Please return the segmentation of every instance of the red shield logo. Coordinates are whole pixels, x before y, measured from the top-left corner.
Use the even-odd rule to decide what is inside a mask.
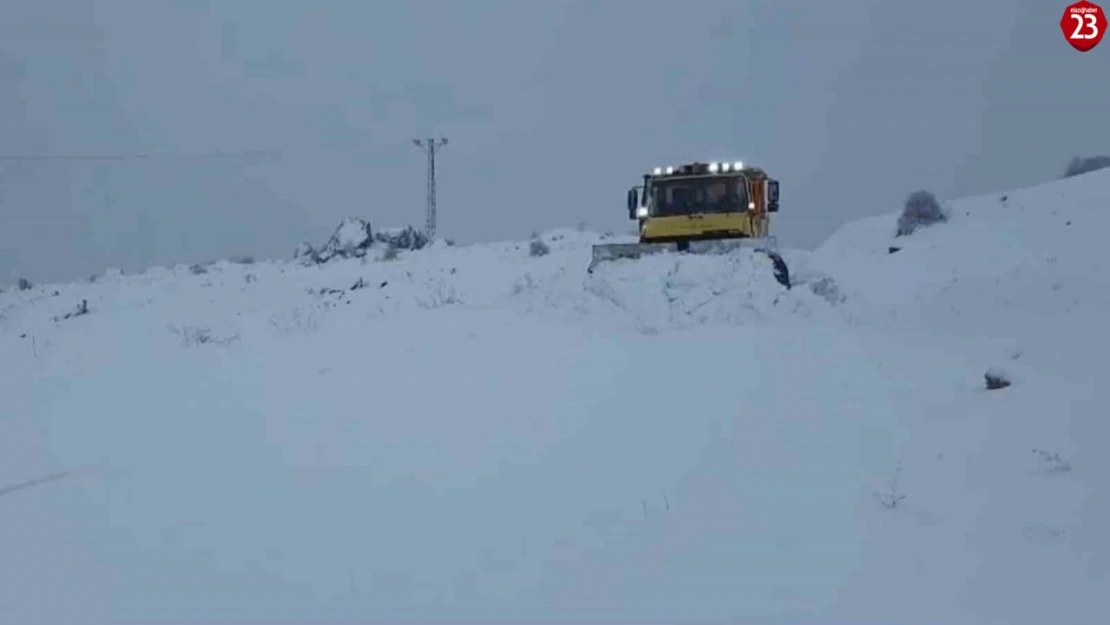
[[[1067,6],[1059,24],[1068,43],[1077,50],[1081,52],[1088,52],[1094,48],[1100,43],[1107,28],[1107,18],[1105,12],[1100,6],[1086,0]]]

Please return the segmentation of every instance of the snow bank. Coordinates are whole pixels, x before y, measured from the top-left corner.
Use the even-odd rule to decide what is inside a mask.
[[[370,227],[365,222],[348,220],[308,266],[282,262],[258,262],[248,266],[216,262],[199,275],[182,267],[90,283],[63,285],[7,296],[14,310],[9,323],[26,315],[28,325],[12,324],[11,331],[53,333],[46,321],[85,298],[99,310],[142,307],[154,313],[147,320],[167,320],[176,327],[223,325],[229,334],[256,331],[267,325],[286,333],[291,325],[316,325],[355,317],[364,321],[395,315],[418,314],[439,309],[502,310],[608,331],[654,332],[717,324],[738,324],[836,316],[827,302],[806,288],[787,290],[775,281],[768,257],[745,249],[714,257],[662,253],[636,262],[616,261],[587,274],[593,244],[617,239],[571,230],[554,230],[539,237],[551,250],[545,256],[533,257],[526,242],[507,242],[469,246],[430,246],[412,250],[395,248],[396,256],[368,255],[376,238],[390,233],[356,236]],[[399,230],[397,236],[408,237],[407,230]]]

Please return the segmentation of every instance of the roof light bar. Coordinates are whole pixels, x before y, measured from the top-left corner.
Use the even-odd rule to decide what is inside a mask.
[[[715,161],[706,163],[691,163],[678,166],[654,167],[652,171],[654,176],[671,175],[678,173],[694,174],[707,172],[713,174],[724,172],[740,172],[744,170],[744,164],[742,161],[724,162],[718,162]]]

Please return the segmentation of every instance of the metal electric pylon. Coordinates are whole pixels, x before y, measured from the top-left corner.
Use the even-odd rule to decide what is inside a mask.
[[[429,138],[424,140],[416,139],[412,140],[415,145],[426,151],[428,160],[427,169],[427,192],[426,215],[425,233],[430,243],[434,240],[436,233],[436,192],[435,169],[435,156],[438,150],[449,142],[446,138],[435,139]]]

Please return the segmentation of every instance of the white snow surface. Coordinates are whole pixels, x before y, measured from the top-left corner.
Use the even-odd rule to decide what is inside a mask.
[[[344,250],[351,249],[363,244],[369,237],[366,224],[363,220],[352,218],[343,221],[337,229],[334,235],[334,241],[337,247]]]
[[[605,237],[569,230],[545,233],[551,253],[532,258],[527,241],[458,247],[439,244],[381,261],[376,255],[306,267],[292,262],[218,263],[196,276],[185,267],[0,293],[0,623],[687,623],[1094,624],[1110,617],[1110,476],[1106,322],[1110,308],[1110,170],[1016,191],[949,202],[949,221],[894,240],[896,213],[847,224],[817,251],[784,251],[797,284],[788,291],[774,280],[768,258],[746,251],[716,258],[666,254],[611,263],[586,276],[591,245]],[[993,392],[983,388],[987,370],[1003,370],[1014,385]],[[85,299],[89,313],[65,319]]]

